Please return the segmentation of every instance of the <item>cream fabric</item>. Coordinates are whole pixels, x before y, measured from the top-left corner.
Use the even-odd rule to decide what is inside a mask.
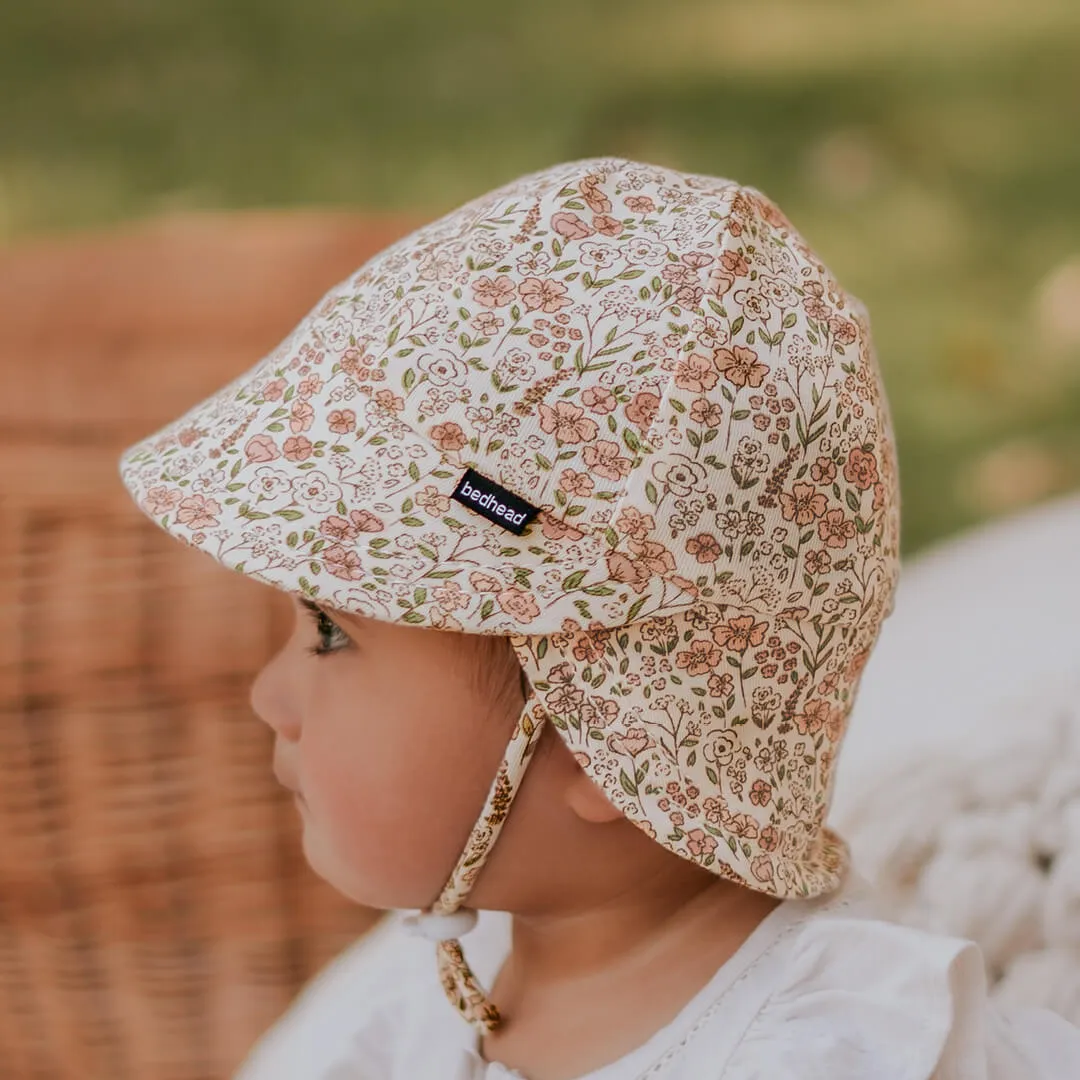
[[[860,885],[856,884],[826,899],[787,901],[776,909],[669,1026],[649,1037],[637,1050],[580,1080],[874,1080],[1074,1080],[1080,1073],[1080,1032],[1055,1015],[1039,1010],[999,1010],[987,1002],[981,956],[973,944],[879,921]],[[374,938],[341,957],[300,999],[288,1017],[254,1051],[236,1080],[517,1080],[519,1074],[499,1064],[480,1060],[475,1033],[447,1010],[431,962],[432,944],[404,936],[393,916]],[[484,979],[492,980],[507,951],[509,922],[502,914],[482,913],[477,929],[464,938],[476,968]]]

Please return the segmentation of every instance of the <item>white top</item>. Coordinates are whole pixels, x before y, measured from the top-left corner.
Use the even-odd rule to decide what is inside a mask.
[[[1050,1012],[1032,1009],[1001,1013],[987,1001],[982,956],[974,944],[875,920],[858,883],[827,900],[785,902],[772,911],[736,953],[670,1023],[633,1052],[579,1080],[909,1080],[1079,1080],[1080,1030]],[[396,915],[324,972],[303,994],[291,1012],[260,1042],[236,1080],[520,1080],[521,1074],[478,1056],[476,1034],[449,1005],[437,980],[433,943],[405,935]],[[489,987],[509,949],[509,917],[487,911],[463,942],[470,965]]]

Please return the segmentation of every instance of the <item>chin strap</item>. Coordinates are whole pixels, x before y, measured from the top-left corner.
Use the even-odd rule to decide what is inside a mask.
[[[439,977],[448,999],[467,1021],[483,1032],[494,1030],[500,1023],[499,1011],[489,999],[466,961],[458,938],[471,930],[477,922],[477,913],[462,906],[500,832],[520,785],[544,724],[545,715],[540,704],[530,697],[526,702],[480,816],[453,873],[430,911],[407,916],[403,924],[412,933],[436,942]]]

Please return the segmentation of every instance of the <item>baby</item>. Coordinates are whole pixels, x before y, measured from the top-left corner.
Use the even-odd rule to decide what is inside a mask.
[[[295,792],[307,858],[317,872],[355,902],[394,912],[347,968],[331,969],[301,1002],[291,1040],[271,1035],[244,1068],[248,1080],[364,1080],[822,1078],[833,1080],[1065,1080],[1080,1077],[1080,1033],[1049,1012],[1006,1018],[987,1003],[982,959],[975,945],[876,921],[841,840],[825,824],[837,754],[865,664],[892,603],[898,572],[899,497],[892,428],[864,307],[840,286],[780,210],[758,191],[726,180],[606,158],[558,165],[491,192],[391,246],[327,295],[281,346],[244,376],[123,456],[122,477],[140,506],[166,530],[232,568],[293,595],[296,631],[255,681],[252,706],[276,734],[275,774]]]

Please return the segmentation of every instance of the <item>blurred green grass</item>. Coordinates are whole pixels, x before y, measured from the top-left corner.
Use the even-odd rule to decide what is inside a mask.
[[[1080,330],[1070,310],[1080,304],[1080,5],[1074,0],[760,0],[749,6],[718,0],[596,0],[588,4],[551,0],[540,8],[481,0],[346,3],[342,0],[97,0],[39,0],[0,7],[0,242],[182,209],[327,205],[436,214],[523,172],[563,159],[611,153],[739,179],[775,197],[848,288],[869,305],[898,431],[907,551],[975,522],[1080,485]]]

